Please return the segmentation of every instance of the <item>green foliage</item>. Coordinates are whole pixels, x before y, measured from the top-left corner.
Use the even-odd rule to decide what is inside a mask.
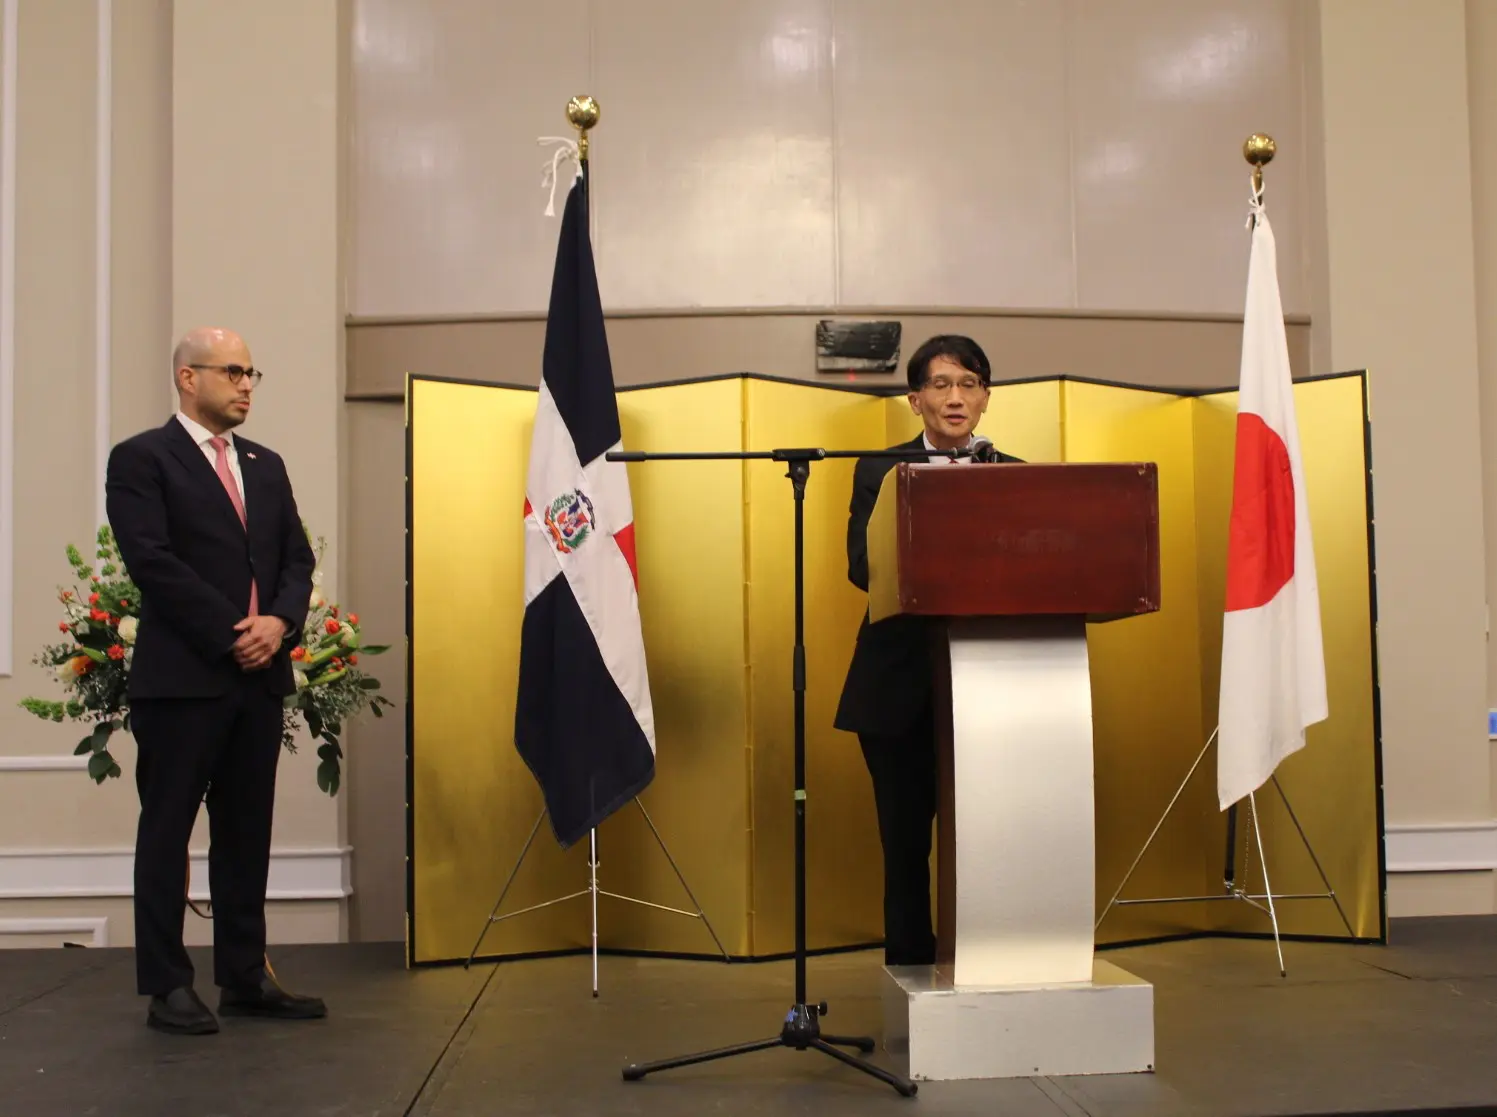
[[[18,704],[40,719],[56,722],[69,720],[93,726],[74,749],[74,755],[88,755],[87,774],[98,784],[123,775],[108,746],[115,732],[129,733],[128,681],[141,614],[141,591],[130,579],[108,525],[100,528],[95,539],[96,570],[73,543],[66,546],[66,557],[79,583],[59,590],[61,642],[44,647],[32,661],[51,670],[65,692],[62,700],[27,697]],[[302,637],[291,653],[296,690],[284,703],[282,744],[294,754],[302,726],[318,741],[317,786],[334,797],[341,786],[342,726],[367,710],[377,717],[392,702],[377,693],[381,683],[361,669],[360,658],[386,653],[390,645],[363,645],[359,618],[325,599],[319,588],[325,541],[316,540],[318,567]]]

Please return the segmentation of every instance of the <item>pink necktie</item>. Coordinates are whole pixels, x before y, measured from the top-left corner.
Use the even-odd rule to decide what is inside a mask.
[[[247,519],[241,495],[227,460],[227,441],[220,437],[214,437],[209,440],[216,452],[215,469],[243,525],[247,528]],[[248,614],[253,616],[258,614],[258,601],[257,588],[252,574]]]

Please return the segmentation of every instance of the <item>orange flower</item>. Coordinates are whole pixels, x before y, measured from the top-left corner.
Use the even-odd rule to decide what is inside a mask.
[[[65,633],[70,631],[70,625],[66,621],[62,622],[59,622],[59,630]]]
[[[333,605],[330,610],[332,617],[337,617],[339,614],[339,608],[337,605]]]
[[[330,619],[325,622],[326,630],[328,634],[337,634],[341,628],[340,624],[336,620]]]
[[[80,655],[75,657],[70,661],[73,671],[76,676],[81,676],[87,673],[91,669],[93,661],[87,655]]]
[[[293,648],[290,654],[290,658],[295,661],[299,661],[306,658],[306,649],[300,646]]]
[[[356,665],[358,661],[358,657],[357,654],[351,654],[348,658],[347,662],[351,665]]]
[[[352,625],[356,625],[360,622],[356,613],[350,613],[347,618],[348,622]]]
[[[96,591],[89,596],[88,601],[90,605],[95,605],[99,602],[100,596]]]
[[[119,604],[121,608],[128,608],[130,603],[127,599],[120,598]]]
[[[330,666],[333,671],[337,671],[342,669],[344,665],[342,659],[338,657],[334,657],[331,661]]]
[[[90,611],[90,619],[97,623],[105,623],[110,619],[108,613],[98,608],[95,608]]]
[[[125,656],[125,648],[120,645],[113,645],[109,648],[107,653],[110,659],[117,661],[123,660]]]

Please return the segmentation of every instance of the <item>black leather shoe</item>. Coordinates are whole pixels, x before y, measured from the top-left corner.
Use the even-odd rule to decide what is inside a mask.
[[[151,999],[147,1016],[147,1026],[168,1033],[184,1035],[204,1035],[217,1033],[219,1029],[218,1021],[191,987],[181,987],[164,996],[155,996]]]
[[[322,999],[288,993],[268,974],[258,986],[243,988],[225,988],[220,991],[219,1015],[240,1017],[251,1016],[294,1020],[323,1018],[328,1014]]]

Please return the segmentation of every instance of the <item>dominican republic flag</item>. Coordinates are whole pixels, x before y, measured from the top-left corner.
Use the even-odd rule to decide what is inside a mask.
[[[1328,717],[1318,589],[1287,346],[1276,269],[1275,240],[1259,196],[1255,197],[1243,340],[1228,553],[1219,710],[1218,795],[1223,811],[1265,783],[1283,759],[1305,746],[1305,728]]]
[[[604,461],[604,453],[621,448],[621,429],[588,226],[587,178],[580,174],[572,185],[563,214],[552,287],[526,489],[524,600],[515,731],[517,749],[540,785],[554,833],[563,849],[571,846],[651,783],[654,774],[655,731],[638,604],[633,515],[626,465]]]

